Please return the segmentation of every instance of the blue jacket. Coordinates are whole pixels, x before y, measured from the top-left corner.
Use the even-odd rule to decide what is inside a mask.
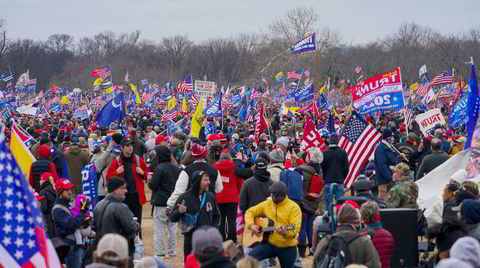
[[[375,155],[374,160],[376,176],[377,184],[381,185],[390,183],[392,180],[392,172],[388,166],[395,166],[397,163],[397,155],[382,142],[377,147],[375,151]]]
[[[55,208],[56,204],[69,208],[69,201],[57,197],[52,213],[53,219],[55,223],[55,228],[56,236],[63,238],[67,236],[74,233],[76,229],[80,227],[84,221],[84,217],[81,213],[75,218],[72,217],[71,210],[69,214],[63,208]]]

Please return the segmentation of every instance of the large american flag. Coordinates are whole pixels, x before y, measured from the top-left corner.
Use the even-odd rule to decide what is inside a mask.
[[[182,93],[189,92],[193,91],[193,88],[192,75],[187,75],[189,76],[186,76],[183,82],[180,82],[177,88],[178,88],[178,93]]]
[[[349,171],[344,183],[345,187],[350,187],[360,173],[370,156],[375,150],[376,146],[381,140],[381,133],[376,130],[373,126],[361,118],[355,113],[349,118],[347,126],[340,131],[340,135],[339,146],[345,150],[348,156],[349,166]]]
[[[417,95],[423,97],[426,95],[427,95],[429,88],[431,85],[430,81],[425,83],[420,83],[415,93]]]
[[[412,125],[413,121],[415,117],[413,113],[413,110],[411,109],[407,106],[404,110],[404,119],[406,126],[407,129],[410,129]]]
[[[198,106],[198,101],[194,94],[192,93],[191,99],[188,101],[191,101],[192,104],[196,106],[197,104]]]
[[[33,194],[29,191],[27,181],[23,176],[15,159],[8,148],[2,131],[0,135],[0,217],[0,267],[61,267],[58,257],[51,243],[46,237],[43,221],[42,213],[37,206],[36,199]]]
[[[290,71],[288,72],[287,73],[287,79],[289,79],[300,80],[302,75],[302,73],[298,73],[295,71]]]
[[[108,77],[111,76],[111,68],[110,66],[106,66],[106,67],[99,69],[94,70],[91,74],[95,76],[104,79]]]
[[[449,69],[449,70],[443,72],[433,78],[431,82],[431,85],[437,85],[451,83],[453,82],[453,69]]]
[[[167,113],[166,113],[161,117],[161,121],[164,122],[170,120],[175,119],[178,113],[176,110],[170,110],[172,111],[167,111]]]

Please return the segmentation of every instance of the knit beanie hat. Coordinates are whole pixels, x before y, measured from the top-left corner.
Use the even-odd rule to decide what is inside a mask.
[[[276,150],[272,150],[269,155],[270,161],[273,163],[283,163],[285,159],[284,160],[284,155],[283,151],[279,149],[274,149]]]
[[[108,193],[111,193],[122,186],[126,184],[126,181],[122,178],[114,176],[112,177],[111,177],[107,184],[107,187]]]
[[[373,201],[369,201],[365,203],[360,207],[360,212],[363,220],[365,224],[373,224],[379,222],[380,222],[380,214],[379,207],[377,203]]]
[[[350,204],[343,204],[340,208],[338,215],[339,219],[339,224],[348,224],[355,225],[360,224],[361,221],[359,212]]]
[[[308,162],[311,162],[317,164],[321,164],[323,161],[323,154],[320,149],[321,148],[316,147],[312,147],[307,150],[307,158]]]

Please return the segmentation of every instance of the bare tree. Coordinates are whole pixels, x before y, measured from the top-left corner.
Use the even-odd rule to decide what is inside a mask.
[[[0,64],[2,63],[2,59],[5,54],[7,50],[7,35],[6,24],[5,20],[1,19],[0,20]]]
[[[53,52],[59,54],[67,50],[73,50],[74,48],[73,44],[74,40],[73,36],[72,36],[65,34],[55,34],[48,37],[46,42],[46,46]]]
[[[269,26],[270,34],[273,39],[279,39],[283,41],[286,45],[293,44],[296,40],[305,36],[305,35],[314,31],[314,25],[319,18],[319,16],[315,8],[311,7],[299,7],[294,9],[293,9],[286,12],[285,17],[276,19]]]
[[[184,73],[185,64],[190,53],[192,48],[193,42],[189,40],[186,36],[181,36],[177,35],[169,38],[163,38],[161,45],[162,56],[166,59],[166,63],[171,72],[176,77],[182,76]]]

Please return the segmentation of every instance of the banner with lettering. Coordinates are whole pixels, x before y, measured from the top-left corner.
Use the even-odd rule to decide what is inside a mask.
[[[427,112],[420,114],[416,115],[415,119],[424,135],[426,136],[428,135],[428,131],[433,128],[438,124],[443,125],[447,124],[446,123],[439,107],[435,109],[429,110]]]
[[[401,109],[405,107],[402,81],[401,76],[400,67],[397,67],[396,69],[383,74],[368,78],[362,81],[355,86],[351,87],[353,105],[359,114],[373,113],[379,111],[397,109]]]
[[[326,150],[328,148],[327,147],[323,141],[319,133],[316,129],[311,119],[309,119],[305,125],[304,128],[304,132],[300,146],[300,151],[304,152],[311,147],[318,147],[320,148],[322,152]]]
[[[467,110],[468,94],[464,94],[466,95],[460,99],[455,103],[449,116],[448,123],[449,127],[455,128],[460,126],[466,122],[467,118]]]

